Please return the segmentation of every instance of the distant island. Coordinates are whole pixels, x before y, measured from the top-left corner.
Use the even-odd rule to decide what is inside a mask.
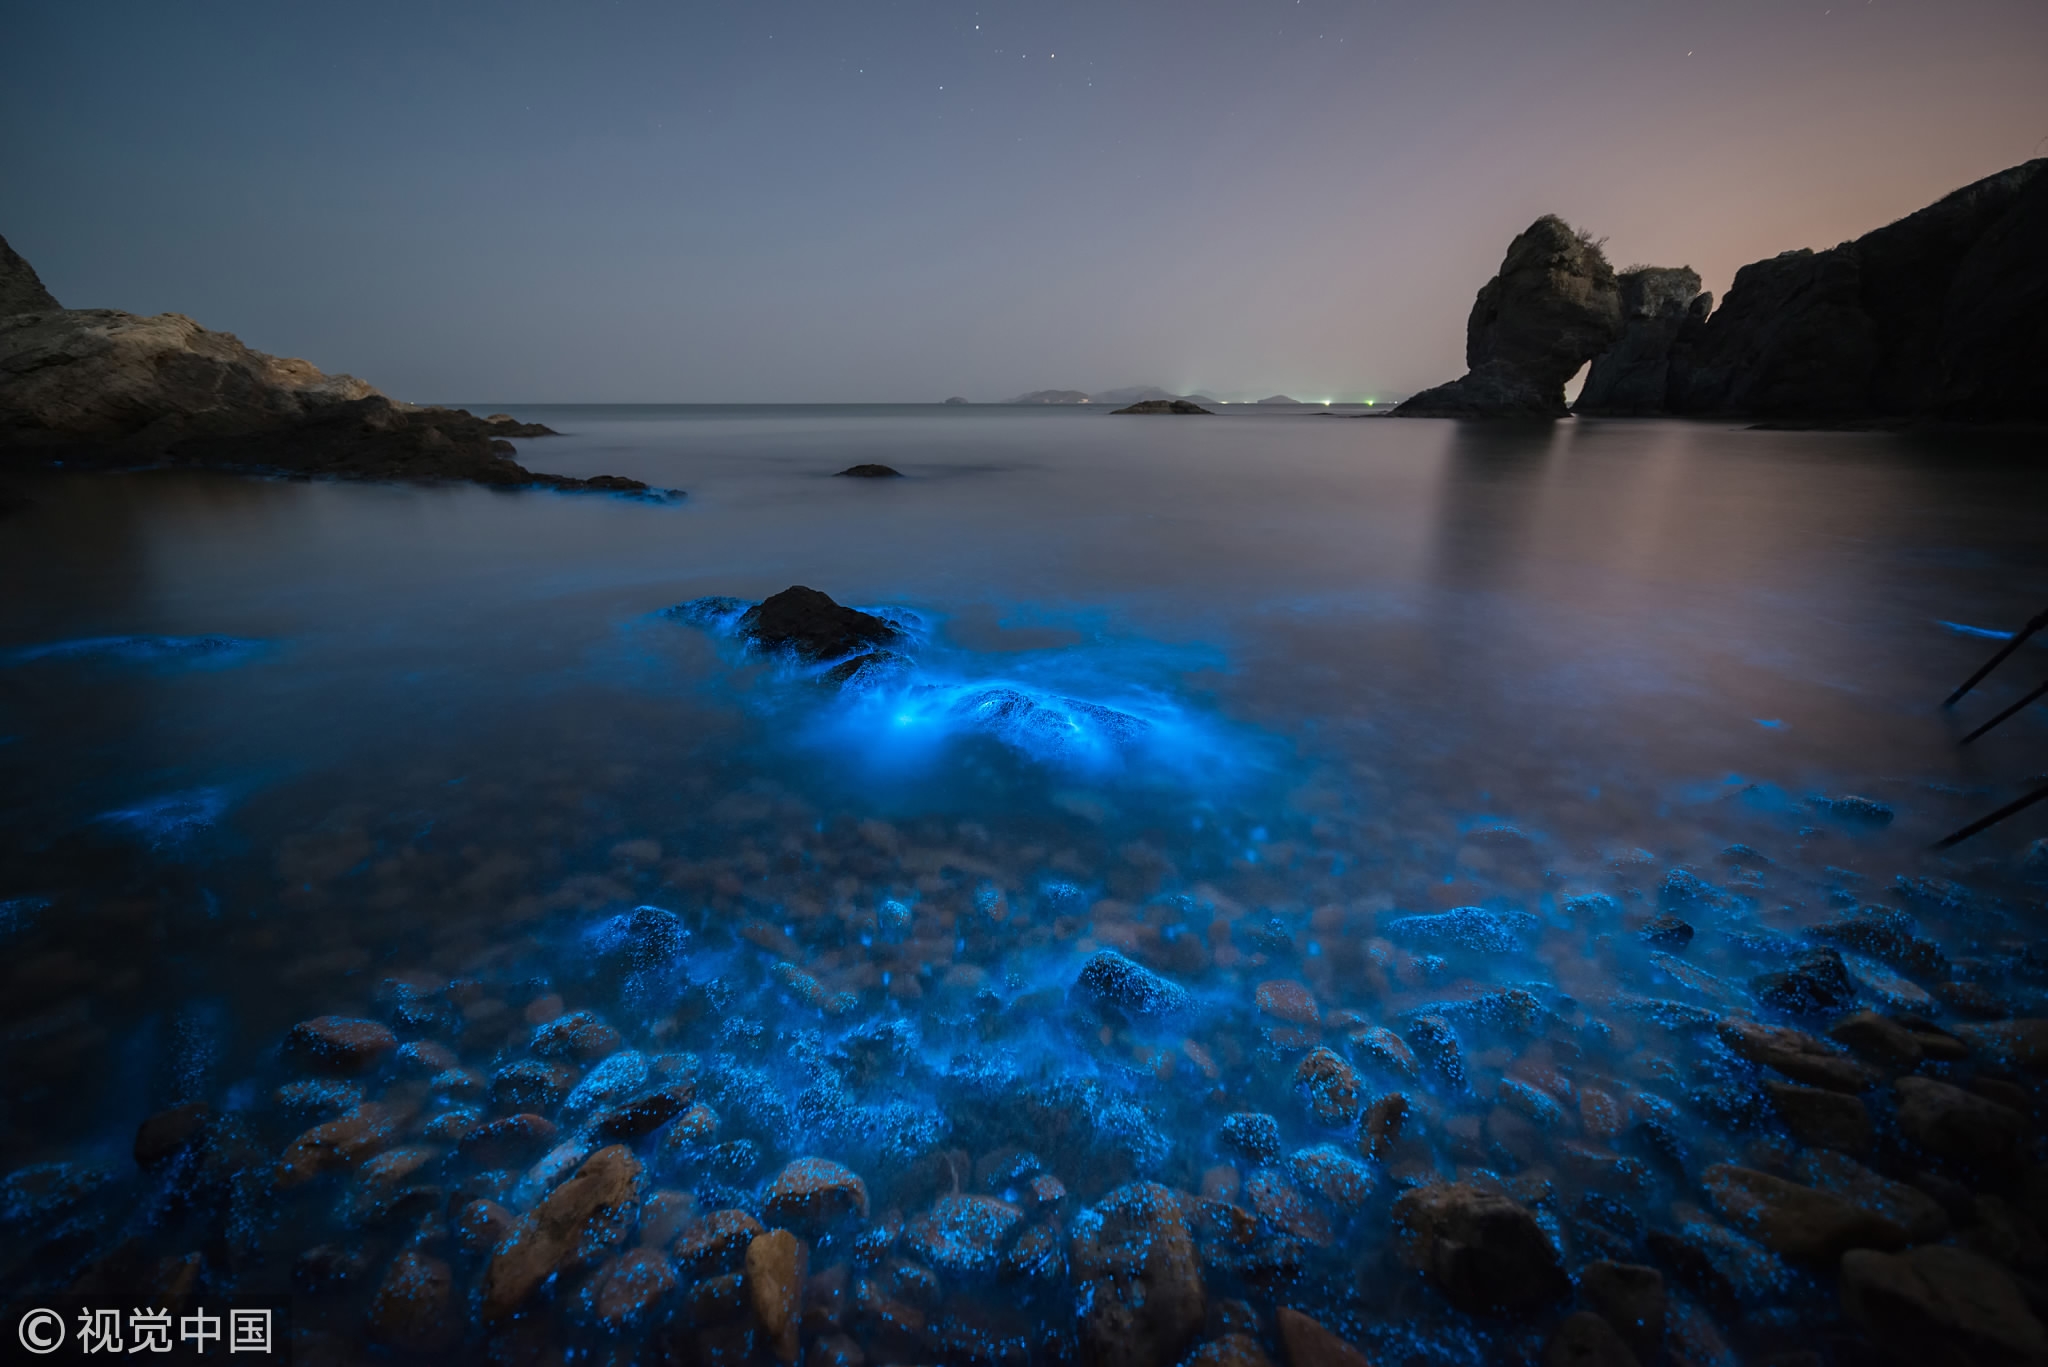
[[[1113,411],[1113,414],[1163,415],[1210,415],[1210,411],[1193,402],[1177,399],[1156,399],[1141,401]]]
[[[967,405],[970,401],[963,397],[957,396],[952,396],[942,401],[947,405]]]
[[[1300,401],[1285,395],[1277,394],[1255,401],[1261,405],[1298,405]]]

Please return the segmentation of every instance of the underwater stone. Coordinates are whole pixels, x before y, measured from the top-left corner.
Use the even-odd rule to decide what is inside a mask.
[[[1800,1144],[1858,1154],[1868,1149],[1872,1138],[1871,1118],[1860,1097],[1791,1083],[1767,1081],[1763,1086],[1773,1108]]]
[[[589,1112],[629,1096],[647,1081],[648,1063],[645,1055],[631,1049],[622,1049],[612,1054],[582,1079],[562,1102],[565,1110],[572,1114]]]
[[[910,1252],[944,1273],[965,1274],[992,1270],[1004,1243],[1024,1220],[1021,1209],[993,1197],[974,1195],[950,1195],[939,1198],[928,1211],[913,1218],[906,1226],[906,1242]]]
[[[704,1217],[685,1226],[673,1248],[674,1257],[686,1274],[697,1276],[731,1270],[739,1265],[752,1239],[763,1232],[763,1225],[747,1212],[737,1209],[722,1209],[709,1212]]]
[[[1542,1360],[1543,1367],[1639,1367],[1639,1359],[1606,1320],[1591,1311],[1578,1311],[1567,1317],[1559,1326],[1546,1346]]]
[[[1311,1030],[1319,1028],[1321,1019],[1318,1005],[1312,992],[1302,982],[1286,979],[1260,981],[1254,993],[1255,1007],[1260,1014],[1285,1023]]]
[[[1277,1161],[1281,1151],[1281,1138],[1277,1119],[1264,1113],[1237,1113],[1225,1117],[1219,1131],[1220,1146],[1245,1158],[1255,1164],[1264,1165]]]
[[[1418,1076],[1415,1056],[1406,1043],[1385,1027],[1375,1026],[1351,1033],[1350,1039],[1356,1059],[1412,1080]]]
[[[1875,1070],[1852,1058],[1832,1044],[1800,1031],[1733,1018],[1722,1021],[1716,1033],[1733,1052],[1755,1063],[1770,1067],[1796,1080],[1835,1091],[1859,1093],[1876,1086],[1883,1078]]]
[[[1788,970],[1763,974],[1752,980],[1751,989],[1759,1002],[1773,1009],[1792,1014],[1826,1013],[1854,1005],[1855,989],[1839,952],[1831,948],[1819,948],[1800,954]]]
[[[366,1103],[348,1115],[304,1131],[288,1145],[281,1156],[274,1177],[274,1187],[281,1192],[303,1185],[327,1172],[350,1167],[388,1146],[395,1133],[398,1118],[392,1111],[376,1103]]]
[[[642,1247],[627,1251],[605,1264],[585,1287],[584,1300],[588,1312],[606,1328],[615,1332],[646,1323],[655,1307],[679,1285],[671,1261],[656,1248]]]
[[[1363,1104],[1362,1084],[1355,1070],[1331,1049],[1318,1047],[1305,1056],[1297,1068],[1293,1081],[1294,1089],[1306,1097],[1315,1122],[1328,1127],[1350,1126]]]
[[[1342,1219],[1353,1218],[1362,1212],[1375,1186],[1373,1172],[1368,1166],[1342,1152],[1332,1145],[1319,1145],[1296,1152],[1289,1160],[1287,1168],[1289,1178],[1298,1188]]]
[[[2006,1169],[2017,1159],[2026,1127],[2025,1119],[2013,1110],[1952,1085],[1929,1078],[1904,1076],[1893,1083],[1900,1100],[1897,1123],[1906,1137],[1928,1151],[1961,1164],[1986,1169]]]
[[[1726,1163],[1707,1167],[1701,1178],[1702,1187],[1713,1204],[1731,1222],[1780,1255],[1807,1261],[1831,1264],[1850,1248],[1871,1247],[1889,1250],[1905,1246],[1909,1232],[1896,1221],[1829,1191],[1818,1190],[1758,1171]]]
[[[1306,1314],[1291,1307],[1283,1306],[1277,1310],[1276,1325],[1289,1367],[1371,1367],[1363,1353]]]
[[[1274,1367],[1256,1339],[1241,1333],[1225,1335],[1202,1344],[1186,1360],[1184,1367]]]
[[[200,1102],[189,1102],[157,1112],[145,1119],[138,1128],[132,1150],[136,1165],[146,1171],[160,1167],[188,1151],[215,1117],[212,1108]]]
[[[1775,1254],[1749,1238],[1714,1221],[1704,1211],[1685,1202],[1673,1202],[1670,1209],[1675,1224],[1672,1230],[1650,1230],[1645,1240],[1654,1257],[1684,1283],[1711,1300],[1719,1308],[1733,1312],[1743,1304],[1768,1299],[1785,1291],[1794,1283],[1790,1268]]]
[[[1466,1076],[1458,1039],[1448,1022],[1439,1015],[1426,1014],[1414,1017],[1407,1022],[1408,1041],[1418,1059],[1453,1089],[1463,1089]]]
[[[591,1012],[583,1011],[563,1016],[536,1028],[531,1041],[532,1052],[539,1058],[587,1062],[606,1057],[618,1049],[621,1041],[619,1033]]]
[[[1454,1306],[1472,1313],[1527,1313],[1561,1300],[1571,1287],[1557,1250],[1532,1211],[1508,1197],[1467,1184],[1436,1183],[1409,1191],[1395,1202],[1392,1215],[1399,1238],[1398,1253],[1403,1264],[1428,1275]]]
[[[1653,1362],[1662,1347],[1665,1327],[1667,1295],[1662,1274],[1652,1267],[1601,1259],[1586,1265],[1578,1274],[1579,1298],[1614,1329],[1641,1363]]]
[[[454,1296],[452,1271],[445,1261],[408,1248],[395,1256],[370,1305],[366,1321],[373,1338],[410,1353],[433,1353],[450,1347],[461,1334],[462,1317]]]
[[[821,682],[856,691],[873,688],[902,679],[913,671],[914,665],[910,659],[894,651],[878,650],[862,654],[837,664],[821,676]]]
[[[763,1210],[767,1220],[799,1230],[827,1229],[849,1218],[865,1219],[869,1212],[869,1194],[864,1180],[838,1162],[818,1157],[803,1157],[787,1164],[771,1183]]]
[[[1853,1250],[1842,1258],[1839,1294],[1845,1317],[1900,1364],[1960,1363],[2018,1365],[2048,1362],[2048,1333],[2029,1307],[2025,1297],[2005,1271],[1986,1258],[1956,1248],[1929,1244],[1895,1256],[1871,1250]]]
[[[494,1120],[472,1131],[461,1139],[457,1146],[457,1157],[485,1168],[499,1168],[517,1166],[529,1162],[553,1146],[559,1133],[558,1127],[544,1116],[529,1111]]]
[[[1682,949],[1689,945],[1695,934],[1693,926],[1677,916],[1665,912],[1643,926],[1637,933],[1637,938],[1642,942],[1657,948]]]
[[[683,1082],[645,1094],[599,1115],[591,1122],[591,1132],[602,1143],[632,1142],[644,1137],[689,1111],[694,1094],[694,1083]]]
[[[535,1289],[565,1266],[573,1266],[623,1241],[638,1211],[641,1164],[626,1147],[614,1145],[595,1152],[573,1176],[556,1188],[498,1249],[484,1272],[481,1312],[486,1320],[502,1319],[518,1308]]]
[[[1905,1230],[1909,1244],[1941,1238],[1949,1231],[1950,1219],[1940,1200],[1914,1186],[1889,1180],[1842,1153],[1823,1149],[1812,1149],[1801,1155],[1792,1167],[1791,1176],[1811,1187],[1830,1191],[1889,1219]]]
[[[1383,924],[1381,930],[1389,938],[1403,944],[1462,949],[1469,952],[1496,954],[1517,952],[1521,946],[1505,919],[1479,907],[1462,907],[1438,913],[1399,917]]]
[[[779,1229],[760,1234],[750,1241],[745,1257],[745,1288],[748,1300],[764,1330],[773,1355],[784,1364],[797,1363],[804,1284],[808,1276],[809,1248],[791,1232]]]
[[[2048,1019],[2021,1019],[1988,1024],[1967,1024],[1956,1027],[1954,1037],[1998,1065],[2021,1068],[2035,1073],[2048,1072]]]
[[[1870,1011],[1863,1011],[1847,1017],[1830,1027],[1829,1036],[1861,1056],[1888,1067],[1909,1070],[1917,1066],[1923,1058],[1923,1049],[1917,1033],[1899,1022]]]
[[[1154,1182],[1137,1182],[1113,1190],[1087,1218],[1076,1218],[1070,1257],[1080,1294],[1079,1348],[1082,1367],[1170,1367],[1200,1331],[1207,1302],[1200,1264],[1185,1216],[1175,1192]]]
[[[1946,957],[1938,945],[1917,935],[1914,920],[1904,912],[1882,907],[1866,907],[1812,927],[1807,933],[1869,956],[1902,971],[1929,977],[1946,977],[1950,971]]]
[[[283,1048],[286,1058],[315,1071],[348,1075],[362,1073],[374,1067],[399,1044],[391,1029],[377,1022],[329,1015],[307,1020],[296,1025],[288,1032]]]
[[[1871,825],[1885,825],[1894,820],[1895,812],[1891,806],[1878,800],[1856,795],[1841,795],[1837,796],[1809,798],[1809,805],[1818,810],[1849,820]]]
[[[1076,985],[1098,1001],[1136,1015],[1157,1015],[1179,1010],[1187,1004],[1188,995],[1185,989],[1132,961],[1117,951],[1104,949],[1091,956],[1080,971]]]
[[[518,1217],[504,1206],[495,1201],[480,1198],[469,1202],[457,1212],[451,1222],[452,1232],[461,1250],[472,1256],[481,1256],[488,1253],[517,1227]]]

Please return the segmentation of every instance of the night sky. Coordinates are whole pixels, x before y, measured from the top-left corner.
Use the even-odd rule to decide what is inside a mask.
[[[917,401],[1149,383],[1234,397],[1355,398],[1405,392],[1459,373],[1465,310],[1514,233],[1548,210],[1605,237],[1614,263],[1692,264],[1718,292],[1741,263],[1793,247],[1833,245],[2048,147],[2048,4],[2038,0],[1455,0],[1056,4],[818,3],[104,3],[12,6],[0,94],[0,228],[66,305],[184,312],[257,346],[360,375],[400,398],[452,401]]]

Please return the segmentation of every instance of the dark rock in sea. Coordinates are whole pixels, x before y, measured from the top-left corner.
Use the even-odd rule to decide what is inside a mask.
[[[1704,1170],[1700,1184],[1716,1208],[1733,1224],[1778,1254],[1803,1261],[1831,1264],[1850,1248],[1897,1249],[1909,1242],[1909,1231],[1886,1212],[1836,1192],[1802,1185],[1767,1173],[1721,1163]]]
[[[1847,820],[1869,825],[1886,825],[1894,820],[1896,813],[1890,805],[1871,798],[1850,794],[1833,796],[1822,796],[1809,799],[1809,805],[1816,809]]]
[[[1278,1160],[1281,1150],[1281,1135],[1277,1121],[1273,1116],[1262,1113],[1236,1113],[1226,1116],[1219,1130],[1219,1146],[1257,1166],[1270,1165]]]
[[[1436,913],[1402,916],[1381,924],[1382,932],[1397,943],[1426,946],[1435,949],[1459,949],[1476,953],[1498,954],[1515,952],[1521,947],[1513,929],[1527,918],[1506,918],[1478,907],[1464,907]]]
[[[837,472],[834,477],[843,477],[867,479],[902,478],[902,473],[885,464],[867,463],[852,466]]]
[[[1113,410],[1114,414],[1142,414],[1210,415],[1210,410],[1189,401],[1177,399],[1170,400],[1156,399],[1137,402],[1124,408]]]
[[[1330,1127],[1351,1126],[1365,1101],[1360,1080],[1355,1070],[1331,1049],[1319,1047],[1310,1051],[1297,1067],[1293,1081],[1294,1089],[1305,1098],[1316,1124]]]
[[[1498,274],[1480,289],[1467,323],[1466,377],[1415,395],[1394,409],[1394,416],[1552,419],[1567,416],[1563,386],[1584,364],[1608,349],[1623,332],[1620,286],[1598,243],[1554,216],[1544,216],[1512,241]]]
[[[1904,1076],[1893,1083],[1899,1098],[1898,1127],[1906,1137],[1929,1152],[1967,1168],[1993,1172],[2004,1171],[2016,1163],[2027,1128],[2025,1118],[2016,1111],[1951,1084],[1930,1078]]]
[[[2048,158],[1988,176],[1903,219],[1827,251],[1796,250],[1741,268],[1722,306],[1708,318],[1689,357],[1672,365],[1670,411],[1689,415],[1740,415],[1805,422],[1918,417],[1980,421],[2038,420],[2048,412]]]
[[[1098,1002],[1135,1015],[1156,1015],[1178,1010],[1187,1004],[1188,995],[1185,989],[1136,963],[1115,950],[1104,949],[1097,952],[1083,965],[1076,983],[1077,988]]]
[[[1852,1250],[1842,1258],[1839,1286],[1843,1313],[1891,1361],[1901,1364],[2000,1364],[2007,1367],[2048,1362],[2048,1334],[2013,1279],[1993,1261],[1958,1248],[1929,1244],[1895,1256],[1869,1249]]]
[[[374,1021],[331,1016],[323,1016],[299,1023],[288,1033],[283,1050],[286,1057],[314,1071],[347,1075],[362,1073],[374,1067],[397,1046],[397,1038],[388,1027]]]
[[[1471,1313],[1527,1314],[1562,1299],[1571,1289],[1556,1247],[1532,1211],[1508,1197],[1468,1184],[1436,1183],[1407,1192],[1394,1203],[1393,1215],[1402,1263],[1428,1275],[1454,1306]]]
[[[1641,1362],[1653,1362],[1661,1349],[1665,1330],[1667,1295],[1662,1274],[1652,1267],[1601,1259],[1586,1265],[1578,1274],[1579,1299],[1612,1326]]]
[[[1288,1367],[1369,1367],[1369,1360],[1362,1352],[1304,1312],[1282,1305],[1276,1312],[1276,1325]]]
[[[1639,1367],[1639,1359],[1606,1320],[1591,1311],[1579,1311],[1566,1318],[1552,1337],[1544,1352],[1543,1367]]]
[[[1138,1182],[1117,1189],[1100,1201],[1090,1222],[1077,1222],[1070,1261],[1078,1287],[1080,1360],[1084,1367],[1167,1367],[1177,1361],[1202,1328],[1207,1302],[1201,1267],[1187,1219],[1173,1190],[1156,1183]]]
[[[1712,306],[1712,296],[1702,294],[1699,275],[1689,267],[1671,268],[1644,267],[1619,275],[1621,333],[1611,347],[1594,358],[1573,412],[1583,415],[1652,415],[1667,412],[1669,377],[1673,349],[1687,326],[1700,327]]]
[[[1665,912],[1643,926],[1637,933],[1637,938],[1645,944],[1662,949],[1682,949],[1689,945],[1695,934],[1694,926],[1678,917]]]
[[[746,611],[737,621],[737,631],[761,649],[790,651],[804,659],[820,663],[898,642],[902,633],[882,619],[840,605],[819,590],[794,585]]]
[[[64,309],[44,290],[29,265],[0,241],[0,461],[102,467],[162,463],[352,479],[466,481],[504,489],[535,488],[666,498],[675,495],[617,475],[583,479],[529,472],[514,460],[510,438],[550,435],[550,429],[501,414],[480,418],[466,411],[399,403],[349,375],[327,376],[306,361],[269,356],[175,313],[145,317],[108,309]]]
[[[1770,1067],[1798,1081],[1839,1092],[1860,1093],[1877,1085],[1883,1078],[1878,1071],[1854,1059],[1836,1045],[1795,1029],[1765,1025],[1743,1019],[1728,1019],[1716,1029],[1720,1040],[1734,1053],[1754,1063]]]
[[[59,311],[62,307],[43,285],[33,267],[0,236],[0,318],[18,314]]]
[[[1814,926],[1808,933],[1880,961],[1905,972],[1935,978],[1946,977],[1950,971],[1947,959],[1938,945],[1919,936],[1912,916],[1892,908],[1873,906],[1843,914],[1835,920]]]
[[[188,1151],[201,1137],[215,1115],[212,1108],[200,1102],[189,1102],[154,1113],[139,1126],[133,1145],[133,1156],[138,1167],[146,1171],[160,1167]]]
[[[1872,1137],[1872,1122],[1864,1102],[1854,1095],[1796,1084],[1768,1081],[1763,1086],[1774,1110],[1801,1144],[1859,1154],[1869,1147]]]
[[[1789,970],[1759,975],[1750,985],[1758,1001],[1771,1008],[1791,1014],[1828,1012],[1842,1009],[1854,1003],[1856,993],[1839,952],[1830,948],[1819,948],[1799,955]]]
[[[914,669],[911,659],[892,651],[880,650],[865,653],[846,660],[826,671],[822,677],[823,682],[856,691],[869,689],[906,678]]]

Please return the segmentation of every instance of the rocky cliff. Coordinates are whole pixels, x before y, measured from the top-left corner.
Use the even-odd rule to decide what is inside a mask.
[[[1588,361],[1608,349],[1623,332],[1620,284],[1599,245],[1555,216],[1544,216],[1512,241],[1498,274],[1480,289],[1467,323],[1466,377],[1415,395],[1395,409],[1395,416],[1501,417],[1555,418],[1567,415],[1563,385]]]
[[[643,492],[646,485],[608,475],[586,480],[530,472],[515,462],[510,437],[546,435],[549,429],[500,415],[483,419],[462,410],[414,406],[394,401],[353,376],[326,375],[306,361],[268,356],[176,313],[143,317],[111,309],[62,309],[23,259],[0,239],[0,465],[55,462],[91,465],[164,463],[262,469],[372,479],[457,479],[497,486]]]
[[[1696,416],[1739,416],[1807,422],[1887,420],[2037,421],[2048,417],[2048,158],[1982,179],[1899,221],[1826,251],[1797,250],[1741,268],[1721,308],[1673,333],[1663,411]],[[1644,358],[1622,354],[1632,341],[1655,340],[1632,331],[1595,364],[1595,375],[1648,377]],[[1591,379],[1580,411],[1655,411],[1595,395]]]
[[[1712,295],[1702,293],[1700,277],[1693,269],[1644,267],[1626,272],[1619,277],[1622,330],[1614,345],[1594,359],[1573,411],[1583,414],[1648,415],[1667,411],[1671,361],[1684,333],[1689,354],[1692,339],[1712,309]]]

